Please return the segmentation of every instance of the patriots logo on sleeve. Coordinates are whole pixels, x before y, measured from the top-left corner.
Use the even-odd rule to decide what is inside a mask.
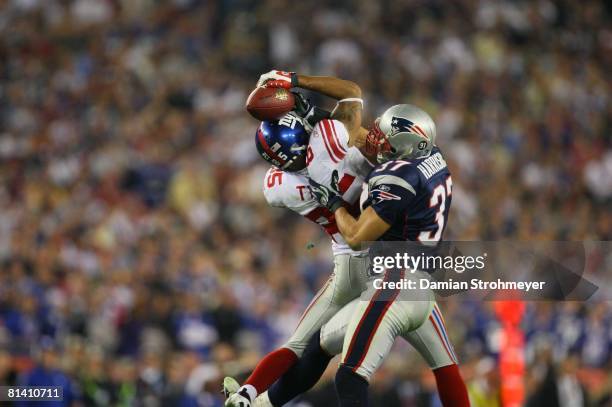
[[[425,132],[417,125],[413,122],[405,118],[397,117],[393,116],[391,122],[391,126],[393,134],[404,132],[415,133],[427,139],[428,138]]]
[[[386,200],[401,200],[401,197],[393,193],[389,192],[389,187],[385,185],[380,185],[375,189],[370,192],[370,200],[372,205],[379,203]]]

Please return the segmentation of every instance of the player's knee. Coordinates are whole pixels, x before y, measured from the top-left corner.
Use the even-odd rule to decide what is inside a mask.
[[[303,341],[289,340],[289,341],[285,343],[282,347],[288,349],[294,353],[299,358],[301,358],[307,346],[307,342]]]
[[[335,384],[338,395],[340,406],[367,406],[367,389],[369,384],[367,380],[347,366],[341,364],[335,376]]]
[[[331,356],[341,353],[342,347],[343,337],[336,338],[337,335],[333,335],[327,334],[323,327],[316,336],[318,341],[319,347],[327,354]],[[310,338],[313,340],[315,338]]]
[[[304,358],[308,357],[312,357],[324,359],[331,359],[336,354],[329,353],[325,347],[323,346],[323,342],[321,334],[321,329],[314,334],[312,336],[309,340],[303,355]]]

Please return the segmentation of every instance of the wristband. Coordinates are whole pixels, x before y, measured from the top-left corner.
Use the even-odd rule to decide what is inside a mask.
[[[291,86],[294,87],[298,87],[299,85],[298,81],[298,77],[297,73],[293,72],[292,71],[290,76],[291,80]]]
[[[363,103],[363,99],[359,98],[343,98],[345,99],[338,100],[337,103],[348,102],[357,102],[361,103],[361,104],[363,108],[364,101]]]

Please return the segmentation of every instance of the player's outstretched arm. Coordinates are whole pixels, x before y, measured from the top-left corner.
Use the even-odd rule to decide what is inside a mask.
[[[362,95],[361,87],[354,82],[334,77],[326,76],[313,76],[297,74],[294,86],[314,91],[335,99],[339,100],[351,98],[361,99]],[[361,106],[361,102],[355,101],[357,105]]]
[[[370,156],[366,148],[366,141],[368,130],[362,127],[362,115],[363,105],[361,88],[354,82],[334,77],[298,75],[296,74],[293,82],[299,87],[314,91],[339,100],[331,114],[331,118],[342,122],[346,128],[349,134],[349,145],[353,145],[360,149],[363,154],[373,162],[376,157]]]
[[[349,144],[354,145],[363,151],[365,145],[365,141],[368,131],[361,126],[362,122],[362,113],[363,105],[361,88],[354,82],[334,77],[324,76],[311,76],[276,70],[261,75],[257,85],[259,86],[280,87],[288,89],[297,87],[313,91],[338,100],[338,104],[332,113],[331,118],[342,122],[346,128],[349,134]]]
[[[314,91],[335,99],[339,101],[332,113],[332,118],[341,122],[345,125],[350,137],[354,144],[358,145],[359,143],[354,141],[364,137],[360,137],[362,130],[362,113],[363,105],[361,88],[354,82],[334,77],[322,76],[295,75],[297,79],[294,79],[295,85],[302,88]]]

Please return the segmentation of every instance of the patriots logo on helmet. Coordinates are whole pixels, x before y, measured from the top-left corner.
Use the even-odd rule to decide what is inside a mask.
[[[401,200],[401,197],[392,193],[388,192],[389,188],[384,185],[382,185],[375,189],[370,192],[371,198],[371,202],[373,205],[386,200]]]
[[[393,116],[391,121],[392,135],[403,132],[415,133],[427,139],[430,139],[421,128],[413,122],[408,119],[400,117]]]

